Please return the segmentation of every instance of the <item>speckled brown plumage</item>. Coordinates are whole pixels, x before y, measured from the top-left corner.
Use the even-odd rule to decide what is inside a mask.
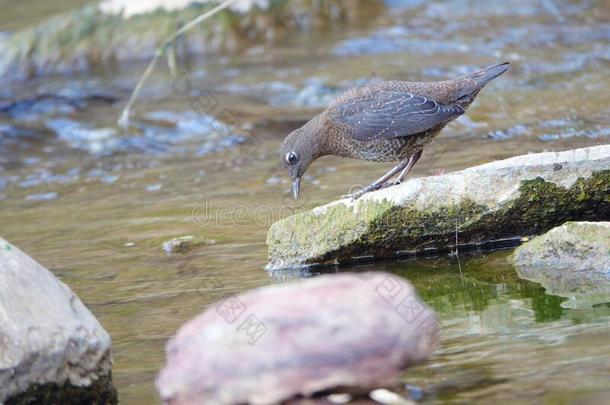
[[[389,185],[388,180],[398,172],[397,182],[401,182],[419,158],[426,144],[439,134],[446,124],[464,113],[480,91],[487,83],[507,70],[510,64],[502,63],[473,73],[457,79],[435,82],[415,82],[389,81],[370,84],[349,90],[338,98],[324,111],[288,136],[282,146],[283,163],[293,182],[293,192],[297,197],[301,177],[313,160],[325,155],[333,155],[381,162],[396,161],[402,162],[380,179],[353,197]]]

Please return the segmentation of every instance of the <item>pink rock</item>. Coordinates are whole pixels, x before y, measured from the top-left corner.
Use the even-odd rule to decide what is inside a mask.
[[[157,387],[164,402],[168,404],[270,404],[300,395],[307,397],[314,393],[339,387],[366,390],[395,383],[406,368],[427,358],[438,344],[440,326],[433,311],[420,301],[411,285],[400,277],[381,272],[373,273],[325,275],[309,279],[261,288],[217,302],[200,315],[183,325],[167,345],[167,363],[157,378]]]

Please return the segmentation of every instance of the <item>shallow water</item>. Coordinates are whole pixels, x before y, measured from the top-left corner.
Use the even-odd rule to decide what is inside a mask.
[[[114,123],[143,66],[138,64],[115,71],[42,79],[0,90],[0,228],[3,236],[48,267],[77,293],[113,337],[114,377],[122,403],[148,404],[156,400],[152,381],[164,360],[163,345],[178,327],[217,299],[253,288],[311,274],[267,274],[265,236],[270,223],[299,209],[310,208],[336,198],[353,185],[368,183],[383,172],[386,165],[325,157],[313,165],[303,185],[303,197],[296,205],[289,196],[289,184],[278,166],[277,151],[283,137],[340,92],[356,84],[379,79],[438,80],[503,60],[511,60],[514,68],[483,91],[467,115],[452,123],[430,147],[414,170],[414,176],[430,175],[439,169],[450,171],[523,153],[574,148],[607,143],[610,138],[610,74],[610,6],[605,2],[491,2],[447,1],[443,2],[391,1],[402,6],[389,8],[366,27],[297,36],[273,47],[253,49],[241,55],[192,61],[193,70],[175,81],[161,68],[147,85],[136,110],[134,127],[124,134]],[[494,401],[528,403],[598,403],[610,393],[610,306],[573,310],[561,307],[562,298],[549,295],[537,284],[518,279],[505,251],[466,257],[379,262],[324,271],[388,270],[412,280],[424,300],[437,310],[444,327],[442,347],[430,361],[408,373],[405,381],[424,390],[423,402],[486,403]],[[161,249],[164,240],[191,235],[196,246],[187,253],[168,255]]]

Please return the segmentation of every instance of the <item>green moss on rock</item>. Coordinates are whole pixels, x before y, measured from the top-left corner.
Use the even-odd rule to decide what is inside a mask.
[[[520,277],[542,284],[549,293],[570,298],[563,305],[567,307],[581,307],[610,301],[610,278],[607,273],[610,266],[610,222],[597,221],[591,222],[567,222],[535,238],[516,249],[512,256],[512,261]]]
[[[568,189],[547,181],[541,178],[523,181],[520,188],[518,198],[508,203],[497,212],[491,214],[481,219],[486,235],[472,235],[481,238],[487,235],[491,237],[500,237],[508,233],[514,235],[533,235],[542,233],[569,220],[574,221],[600,221],[610,219],[610,170],[595,172],[588,179],[580,178]]]
[[[60,385],[53,383],[32,386],[26,391],[6,400],[5,405],[55,404],[63,404],[67,405],[78,404],[113,405],[118,403],[117,393],[112,381],[111,375],[106,375],[99,378],[89,386],[80,387],[71,385],[67,383]]]
[[[268,239],[270,266],[275,267],[297,264],[348,262],[359,256],[388,257],[395,255],[397,251],[419,252],[430,247],[441,250],[454,248],[457,229],[459,244],[481,244],[496,239],[535,235],[570,220],[610,220],[610,170],[595,172],[589,178],[580,178],[568,189],[540,177],[522,181],[516,199],[504,202],[499,207],[489,207],[466,198],[455,204],[449,204],[429,210],[416,209],[413,205],[395,206],[387,201],[377,202],[363,201],[353,207],[340,203],[324,207],[325,212],[317,214],[313,211],[295,215],[273,225],[270,229]]]
[[[334,246],[342,246],[359,237],[368,230],[367,223],[380,217],[393,206],[387,200],[382,202],[367,204],[364,210],[359,211],[342,204],[338,204],[327,207],[325,212],[320,214],[311,211],[294,215],[283,220],[273,225],[268,235],[267,243],[270,249],[270,256],[277,257],[285,257],[288,262],[307,263],[316,263],[321,256],[333,256],[332,252]]]

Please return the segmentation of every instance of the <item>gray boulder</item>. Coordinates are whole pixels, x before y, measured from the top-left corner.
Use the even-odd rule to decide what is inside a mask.
[[[411,179],[400,185],[367,194],[355,201],[342,199],[287,218],[273,224],[268,232],[269,268],[274,269],[320,263],[350,262],[362,257],[390,257],[414,254],[431,250],[437,252],[455,249],[456,233],[460,250],[473,249],[489,246],[507,239],[518,240],[520,236],[529,236],[542,233],[555,226],[570,220],[610,220],[610,144],[594,147],[558,152],[549,152],[519,156],[474,167],[445,175]]]
[[[419,300],[412,286],[404,279],[386,273],[374,273],[326,275],[304,280],[260,288],[216,303],[182,327],[167,345],[167,363],[158,376],[157,387],[164,402],[174,404],[273,404],[301,395],[308,398],[311,394],[338,388],[367,392],[373,388],[395,383],[406,368],[427,358],[438,344],[439,325],[434,312]]]
[[[569,307],[575,307],[586,306],[597,303],[610,302],[610,222],[569,222],[555,228],[517,248],[513,256],[514,263],[520,277],[541,283],[551,294],[568,297],[569,301],[562,305]]]
[[[83,403],[116,404],[116,392],[111,381],[111,342],[108,334],[73,292],[38,263],[0,237],[0,404],[5,402],[11,404],[50,403],[72,404]]]

